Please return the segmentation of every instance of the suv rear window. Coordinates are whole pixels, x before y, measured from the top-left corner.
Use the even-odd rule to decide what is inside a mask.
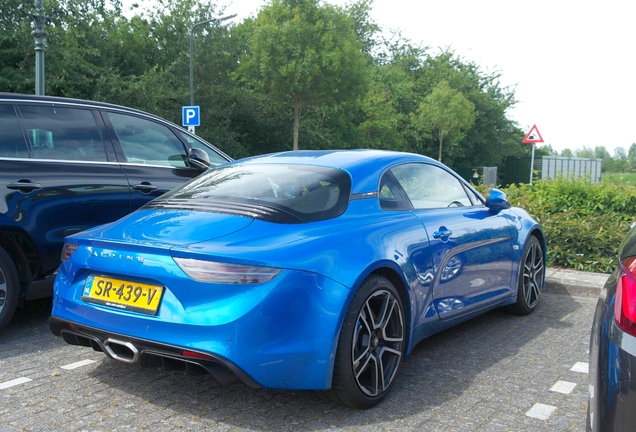
[[[160,208],[177,208],[227,213],[253,217],[273,222],[292,223],[317,221],[337,217],[345,211],[348,205],[352,181],[347,173],[338,169],[304,165],[250,164],[248,165],[234,165],[211,170],[179,188],[150,203],[147,207]]]

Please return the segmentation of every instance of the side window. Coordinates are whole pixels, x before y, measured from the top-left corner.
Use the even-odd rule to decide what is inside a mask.
[[[93,161],[106,161],[107,159],[102,138],[99,132],[98,127],[91,110],[50,106],[35,106],[25,105],[19,107],[26,128],[32,143],[35,158],[46,159]]]
[[[161,124],[141,118],[123,114],[107,113],[115,130],[127,160],[130,163],[160,165],[164,166],[187,167],[187,153],[183,144],[169,128]]]
[[[385,210],[408,210],[412,209],[411,203],[409,201],[394,175],[393,175],[391,171],[387,171],[382,177],[380,184],[379,197],[380,207]]]
[[[216,166],[224,163],[229,161],[225,157],[216,152],[211,148],[203,143],[195,139],[189,135],[180,131],[178,131],[182,138],[193,148],[204,150],[208,155],[212,166]]]
[[[467,192],[472,201],[474,205],[485,205],[485,203],[483,201],[476,193],[469,189],[467,189]]]
[[[408,196],[414,208],[421,209],[451,207],[471,206],[472,203],[466,193],[464,188],[458,179],[448,172],[441,168],[433,165],[419,163],[414,164],[405,164],[392,168],[391,171]]]
[[[19,123],[14,109],[12,105],[0,105],[0,136],[0,157],[15,158],[28,158],[29,156],[25,139]]]

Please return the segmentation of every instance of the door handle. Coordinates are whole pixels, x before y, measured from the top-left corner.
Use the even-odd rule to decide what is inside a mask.
[[[452,235],[452,231],[449,230],[445,228],[441,227],[439,231],[435,231],[433,234],[433,238],[438,239],[446,239]]]
[[[16,182],[10,182],[6,184],[7,189],[19,190],[23,192],[29,192],[37,189],[41,189],[42,187],[41,183],[35,183],[27,179],[21,179]]]
[[[135,190],[141,191],[143,193],[149,193],[159,188],[155,185],[151,184],[150,182],[145,181],[131,187]]]

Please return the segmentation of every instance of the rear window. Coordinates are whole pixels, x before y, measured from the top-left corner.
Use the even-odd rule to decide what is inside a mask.
[[[333,218],[343,213],[348,205],[351,187],[350,176],[345,172],[338,169],[312,166],[298,165],[258,164],[260,165],[234,165],[210,170],[188,183],[161,197],[159,201],[171,202],[170,208],[175,208],[175,203],[182,203],[182,208],[214,211],[248,216],[281,223],[293,223],[317,221]],[[256,212],[259,207],[276,210],[272,212]],[[158,207],[156,202],[152,207]]]

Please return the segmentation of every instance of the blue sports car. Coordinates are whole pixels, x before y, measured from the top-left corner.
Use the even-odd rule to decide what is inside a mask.
[[[511,208],[503,193],[493,188],[486,199],[445,165],[421,155],[375,150],[299,151],[253,157],[221,165],[158,198],[121,220],[67,237],[56,281],[50,329],[70,344],[90,347],[122,362],[211,373],[222,385],[238,381],[254,388],[323,390],[333,402],[366,409],[383,400],[395,382],[402,360],[421,339],[502,305],[519,314],[528,314],[536,307],[545,277],[545,239],[541,227],[523,209]]]

